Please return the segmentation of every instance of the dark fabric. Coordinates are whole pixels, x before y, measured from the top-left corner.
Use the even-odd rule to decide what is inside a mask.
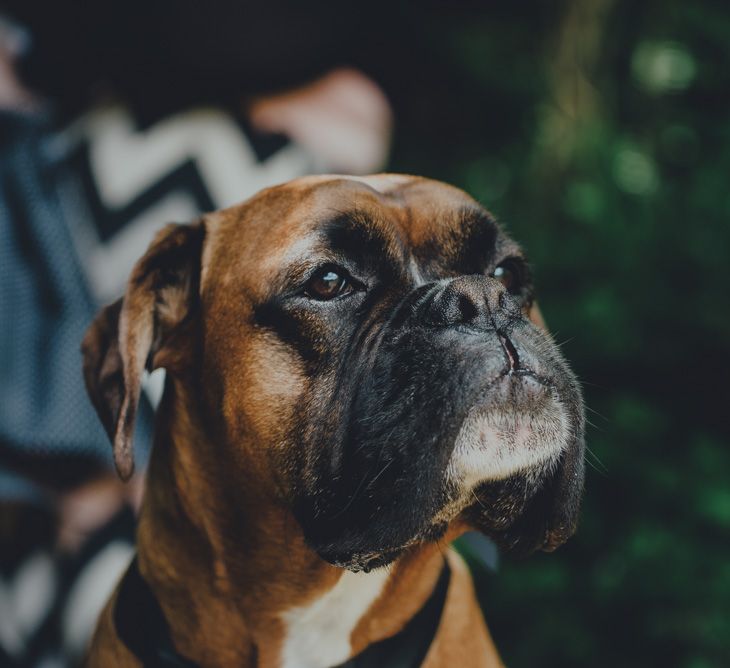
[[[114,623],[120,639],[141,662],[144,668],[194,668],[198,665],[181,656],[175,649],[171,639],[169,625],[153,593],[139,572],[138,564],[135,558],[122,580],[114,612]],[[445,562],[438,580],[430,597],[421,609],[398,634],[367,647],[363,652],[334,668],[416,668],[421,665],[427,654],[441,619],[449,586],[451,573],[449,565]]]
[[[458,84],[452,69],[435,57],[432,42],[444,40],[443,3],[439,0],[417,3],[377,0],[366,3],[344,3],[331,0],[303,3],[292,0],[189,2],[174,0],[112,0],[104,3],[60,2],[53,0],[5,0],[2,11],[29,29],[33,41],[20,64],[23,81],[57,103],[67,119],[88,107],[101,88],[122,97],[142,123],[150,123],[187,106],[210,105],[239,111],[248,97],[302,85],[339,66],[355,66],[381,85],[405,123],[417,122],[426,109],[453,103],[448,95],[423,95],[423,90],[453,90]],[[475,0],[453,0],[448,3],[448,21],[469,11]]]
[[[205,133],[239,130],[243,149],[232,146],[243,195],[251,183],[259,183],[270,159],[278,159],[278,178],[282,178],[282,150],[289,159],[289,178],[301,175],[305,156],[282,136],[255,134],[244,121],[216,111],[207,116],[202,130],[200,116],[189,110],[142,131],[137,119],[123,106],[94,111],[74,124],[75,130],[57,129],[57,115],[33,116],[0,112],[0,497],[44,503],[43,491],[32,487],[31,482],[64,490],[111,466],[111,447],[87,396],[83,382],[80,344],[87,327],[99,307],[120,297],[133,264],[153,237],[154,214],[161,206],[172,219],[159,218],[159,223],[190,220],[204,211],[232,204],[213,198],[222,175],[203,158]],[[112,178],[110,167],[100,168],[89,159],[94,149],[108,150],[108,145],[91,130],[97,122],[107,123],[110,133],[117,138],[112,150],[117,152],[121,174],[131,161],[136,161],[135,179],[125,181],[123,197],[107,198]],[[141,400],[135,434],[136,469],[144,469],[150,448],[153,412],[146,392]],[[183,155],[158,138],[174,126],[179,136],[185,123],[191,145]]]
[[[5,505],[0,500],[0,510],[3,520],[0,530],[0,587],[4,595],[11,593],[15,600],[35,600],[31,614],[25,613],[22,624],[15,623],[14,609],[9,609],[10,619],[0,616],[4,633],[0,635],[0,667],[5,668],[36,668],[43,666],[59,668],[79,666],[95,623],[89,623],[90,607],[97,609],[104,603],[98,599],[99,590],[111,592],[126,566],[119,566],[119,558],[126,554],[133,556],[136,521],[131,507],[124,505],[115,516],[88,536],[74,553],[60,553],[54,549],[56,538],[56,519],[50,507],[31,507],[25,504]],[[87,634],[79,633],[80,628],[86,629]]]
[[[353,63],[358,53],[381,41],[383,32],[390,31],[394,16],[383,22],[383,2],[346,4],[325,0],[305,4],[284,0],[270,0],[266,3],[225,0],[207,3],[181,3],[177,0],[125,0],[100,3],[58,2],[51,0],[5,0],[4,7],[11,17],[29,28],[34,40],[21,68],[30,86],[44,92],[74,112],[88,105],[90,89],[102,81],[127,99],[140,114],[164,115],[181,106],[207,104],[229,106],[240,105],[241,96],[294,86],[316,77],[334,66]]]
[[[54,161],[49,157],[47,124],[44,118],[0,113],[0,466],[23,470],[30,459],[40,457],[54,462],[56,457],[74,457],[106,465],[111,462],[108,440],[87,397],[81,373],[80,341],[97,308],[86,284],[56,187]],[[150,415],[146,409],[140,423],[140,440],[148,443]],[[73,466],[55,468],[58,475],[69,475]]]
[[[139,660],[145,668],[193,668],[197,665],[178,654],[173,645],[168,624],[156,598],[141,575],[135,558],[123,578],[114,610],[114,623],[120,639]]]

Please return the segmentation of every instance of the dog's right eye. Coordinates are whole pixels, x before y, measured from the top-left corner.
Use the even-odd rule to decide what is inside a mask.
[[[304,292],[309,298],[321,301],[327,301],[348,293],[353,290],[353,285],[346,271],[337,267],[325,266],[317,271],[307,282],[305,286]]]

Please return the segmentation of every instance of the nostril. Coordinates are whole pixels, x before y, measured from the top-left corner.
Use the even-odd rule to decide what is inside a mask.
[[[478,315],[478,309],[472,300],[467,295],[460,295],[458,299],[458,308],[462,322],[468,323],[474,320]]]

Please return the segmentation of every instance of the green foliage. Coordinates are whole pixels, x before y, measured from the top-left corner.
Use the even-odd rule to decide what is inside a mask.
[[[431,111],[422,110],[420,131],[401,125],[394,158],[395,169],[435,176],[465,188],[493,210],[527,249],[534,266],[541,306],[550,326],[584,383],[590,418],[587,488],[582,524],[576,536],[555,554],[534,556],[520,563],[505,561],[498,575],[481,573],[478,581],[487,620],[509,666],[671,666],[706,668],[730,665],[730,454],[727,413],[730,406],[730,271],[730,7],[724,2],[589,0],[560,6],[534,1],[480,7],[427,20],[433,52],[453,70],[453,91]],[[425,139],[421,130],[430,121],[434,133]]]

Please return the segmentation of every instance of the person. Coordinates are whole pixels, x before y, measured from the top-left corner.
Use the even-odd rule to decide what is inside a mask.
[[[149,448],[152,417],[163,379],[155,373],[146,381],[142,420],[136,435],[141,472],[125,487],[113,476],[109,444],[83,388],[79,342],[98,307],[121,296],[128,273],[159,227],[170,221],[186,222],[206,211],[229,206],[264,187],[310,172],[368,173],[386,165],[394,117],[386,95],[370,76],[335,55],[337,44],[322,38],[327,24],[323,10],[312,19],[294,12],[291,24],[277,22],[278,2],[258,7],[255,21],[235,2],[203,7],[163,2],[150,9],[135,2],[85,8],[34,1],[8,2],[0,26],[0,664],[69,666],[81,657],[101,607],[132,554],[135,509],[141,500],[144,454]],[[278,52],[267,47],[276,33],[285,46]]]

